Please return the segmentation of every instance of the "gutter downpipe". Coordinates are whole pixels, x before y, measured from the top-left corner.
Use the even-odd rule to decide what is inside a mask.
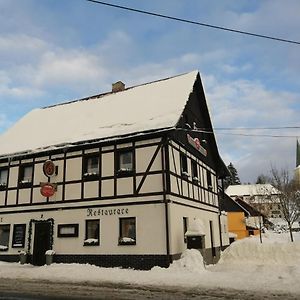
[[[170,190],[169,169],[169,165],[168,144],[168,138],[163,137],[165,140],[163,144],[162,151],[162,160],[163,180],[163,199],[165,206],[165,222],[166,228],[165,226],[166,234],[166,247],[168,265],[172,263],[172,259],[170,253],[170,246],[169,225],[169,210],[168,203],[167,194]]]

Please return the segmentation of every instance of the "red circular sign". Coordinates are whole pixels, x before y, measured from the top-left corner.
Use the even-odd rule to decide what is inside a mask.
[[[56,175],[55,172],[56,172],[56,168],[54,164],[51,160],[47,160],[43,165],[43,171],[46,176],[49,177]]]
[[[42,186],[40,190],[41,194],[45,197],[50,197],[54,195],[55,193],[55,188],[50,184],[46,184]]]

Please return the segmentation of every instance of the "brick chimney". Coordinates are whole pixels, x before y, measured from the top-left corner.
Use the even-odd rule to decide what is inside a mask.
[[[117,82],[112,84],[112,92],[117,92],[125,90],[125,84],[123,82],[119,81]]]

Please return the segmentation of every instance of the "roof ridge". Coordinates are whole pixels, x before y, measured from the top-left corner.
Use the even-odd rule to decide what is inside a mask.
[[[183,73],[175,75],[161,79],[155,80],[149,82],[143,83],[128,87],[121,91],[117,92],[112,92],[112,91],[94,95],[78,99],[71,100],[64,102],[59,103],[43,107],[40,108],[42,109],[46,109],[64,105],[66,105],[82,101],[86,101],[97,98],[100,98],[108,95],[122,92],[135,88],[148,85],[151,84],[168,80],[178,77],[186,75],[194,72],[198,72],[197,70],[193,70],[193,71]]]

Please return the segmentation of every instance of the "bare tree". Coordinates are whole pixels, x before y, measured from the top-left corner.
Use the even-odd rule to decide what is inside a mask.
[[[283,218],[287,223],[290,234],[291,241],[294,242],[293,236],[292,227],[294,223],[299,219],[300,215],[299,203],[300,201],[300,188],[298,184],[294,180],[290,178],[289,172],[286,168],[279,171],[273,166],[271,169],[272,178],[274,187],[278,189],[279,191],[278,197],[280,204]]]

